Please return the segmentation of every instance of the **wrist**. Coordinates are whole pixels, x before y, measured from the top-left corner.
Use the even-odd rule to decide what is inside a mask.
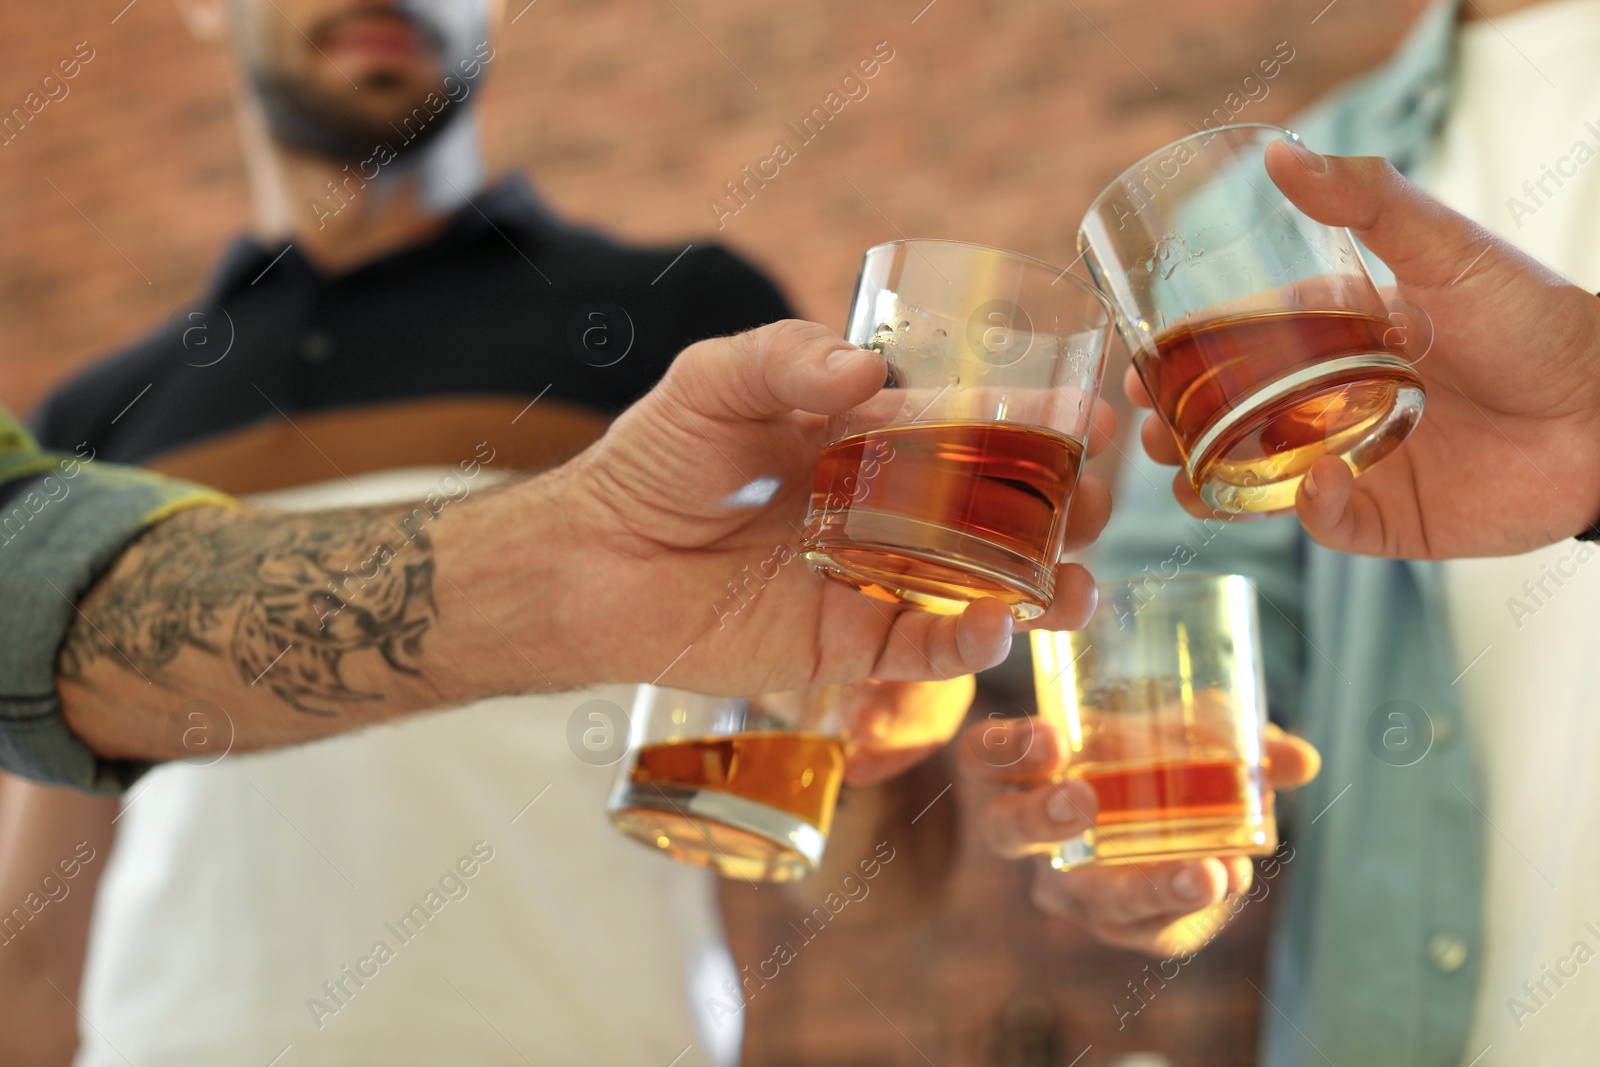
[[[441,518],[434,541],[438,572],[434,585],[442,639],[435,648],[441,689],[453,702],[515,692],[568,689],[608,680],[590,661],[577,617],[582,605],[588,560],[570,519],[569,479],[562,469],[487,494],[453,515]]]

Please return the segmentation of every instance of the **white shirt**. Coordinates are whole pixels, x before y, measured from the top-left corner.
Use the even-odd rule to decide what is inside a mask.
[[[1600,549],[1568,540],[1519,557],[1446,562],[1444,572],[1451,637],[1469,731],[1484,783],[1486,871],[1482,976],[1464,1066],[1593,1064],[1600,1048],[1600,561]],[[1560,0],[1488,22],[1469,22],[1460,31],[1455,100],[1433,155],[1421,173],[1422,184],[1437,197],[1592,291],[1600,289],[1600,144],[1600,1]],[[1507,374],[1515,374],[1517,352],[1508,351]]]
[[[112,860],[98,894],[83,992],[79,1067],[268,1067],[367,1063],[423,1067],[518,1063],[660,1067],[734,1063],[742,1040],[741,1018],[709,1007],[712,998],[725,1009],[736,973],[721,936],[713,876],[668,860],[615,831],[603,810],[616,767],[590,767],[569,750],[566,722],[575,708],[597,696],[631,709],[632,686],[492,700],[270,753],[226,756],[210,768],[172,763],[152,771],[125,798]],[[274,502],[316,506],[418,498],[440,481],[436,471],[363,478],[360,493],[343,483],[275,497]]]

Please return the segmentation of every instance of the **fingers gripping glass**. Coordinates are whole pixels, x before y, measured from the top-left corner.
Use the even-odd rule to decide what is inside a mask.
[[[1273,141],[1299,142],[1291,132],[1272,126],[1240,125],[1205,131],[1169,145],[1125,171],[1092,204],[1082,223],[1078,243],[1096,283],[1118,308],[1118,327],[1159,416],[1177,442],[1190,481],[1203,502],[1226,512],[1268,512],[1290,507],[1308,467],[1325,455],[1340,456],[1358,475],[1391,452],[1418,423],[1425,399],[1420,379],[1390,343],[1399,337],[1348,230],[1318,224],[1291,205],[1266,174],[1263,153]]]
[[[845,334],[850,342],[881,352],[889,367],[886,385],[873,399],[830,421],[804,533],[804,555],[810,567],[879,599],[951,614],[980,597],[1002,598],[1017,618],[1034,618],[1049,606],[1072,493],[1078,478],[1111,330],[1110,305],[1091,287],[1044,263],[993,248],[947,241],[915,240],[875,246],[865,255]]]
[[[629,748],[606,808],[617,828],[685,863],[712,867],[724,876],[753,881],[787,882],[806,876],[820,864],[843,778],[844,756],[840,736],[846,687],[830,687],[745,698],[714,697],[647,685],[639,689],[630,723]]]
[[[1039,719],[1063,737],[1070,754],[1063,777],[1085,781],[1095,792],[1099,808],[1093,829],[1057,847],[1052,856],[1055,867],[1222,855],[1268,855],[1278,846],[1273,795],[1264,778],[1262,741],[1265,724],[1265,700],[1254,585],[1242,576],[1182,576],[1171,579],[1147,578],[1101,584],[1097,609],[1084,631],[1032,633]]]

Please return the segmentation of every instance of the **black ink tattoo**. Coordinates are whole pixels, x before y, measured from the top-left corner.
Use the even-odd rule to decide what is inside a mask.
[[[437,615],[432,589],[434,566],[432,542],[425,529],[400,521],[412,511],[343,510],[300,514],[238,513],[208,508],[183,511],[145,533],[81,603],[81,613],[64,642],[58,668],[62,677],[82,681],[88,669],[103,659],[159,682],[164,669],[187,647],[228,659],[246,684],[263,684],[301,712],[332,717],[344,703],[382,699],[382,695],[349,688],[340,675],[345,655],[375,649],[393,669],[417,675],[422,641]]]

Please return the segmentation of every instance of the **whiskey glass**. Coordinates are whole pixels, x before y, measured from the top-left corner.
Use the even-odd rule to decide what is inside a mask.
[[[1313,463],[1327,454],[1341,457],[1358,475],[1392,452],[1419,422],[1424,404],[1424,386],[1395,343],[1400,339],[1349,231],[1317,223],[1294,207],[1272,182],[1264,167],[1264,150],[1274,141],[1300,142],[1294,133],[1278,127],[1249,124],[1203,131],[1168,145],[1126,170],[1096,198],[1082,221],[1078,244],[1096,284],[1117,306],[1117,326],[1158,415],[1178,444],[1188,478],[1202,501],[1223,512],[1272,512],[1292,507],[1299,483]]]
[[[1147,577],[1101,584],[1098,607],[1085,630],[1072,632],[1033,631],[1032,640],[1039,720],[1063,739],[1069,755],[1061,778],[1082,780],[1094,790],[1099,806],[1093,828],[1053,849],[1052,864],[1060,870],[1092,863],[1111,864],[1223,855],[1266,856],[1278,846],[1273,794],[1264,775],[1265,694],[1254,584],[1242,576],[1181,575],[1174,578]]]
[[[809,875],[822,860],[844,774],[843,717],[853,687],[835,686],[741,698],[709,696],[647,684],[639,688],[630,718],[628,748],[606,808],[616,828],[684,863],[711,867],[724,876],[753,881],[787,882]]]
[[[803,555],[814,571],[850,584],[871,598],[954,614],[976,598],[999,597],[1019,620],[1038,616],[1051,601],[1070,499],[1078,478],[1111,333],[1111,305],[1091,286],[1044,262],[990,247],[943,240],[907,240],[878,245],[866,252],[849,314],[846,339],[881,353],[889,367],[884,388],[873,398],[829,422],[804,531]]]

